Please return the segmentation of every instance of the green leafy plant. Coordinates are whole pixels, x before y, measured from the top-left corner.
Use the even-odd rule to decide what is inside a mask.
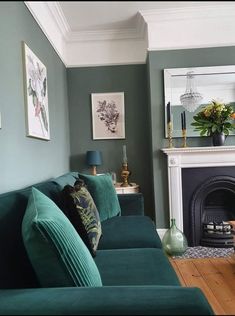
[[[199,112],[193,117],[194,121],[191,125],[195,127],[195,131],[200,131],[200,137],[205,135],[210,136],[216,133],[224,133],[225,135],[229,135],[229,133],[235,129],[235,125],[231,121],[235,119],[235,113],[232,105],[228,104],[227,105],[218,101],[212,100],[211,103],[206,106]]]

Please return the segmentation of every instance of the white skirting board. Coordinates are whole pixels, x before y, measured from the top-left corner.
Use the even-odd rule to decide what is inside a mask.
[[[167,230],[168,229],[157,229],[157,233],[158,233],[161,240],[162,240],[162,239],[164,235]]]

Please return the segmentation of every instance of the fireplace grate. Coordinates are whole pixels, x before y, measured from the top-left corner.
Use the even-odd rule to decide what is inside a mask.
[[[222,247],[226,248],[235,246],[234,245],[233,237],[234,231],[233,226],[231,225],[227,222],[217,222],[213,221],[208,223],[203,223],[203,232],[201,240],[201,244],[202,246],[215,247]]]

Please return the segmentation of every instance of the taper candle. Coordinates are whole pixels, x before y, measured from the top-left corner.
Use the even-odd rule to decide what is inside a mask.
[[[184,120],[184,129],[186,129],[186,115],[184,110],[183,114]]]
[[[168,124],[171,120],[171,113],[170,102],[168,102],[167,105],[167,122]]]
[[[183,113],[181,113],[181,125],[182,131],[184,128],[184,122]]]
[[[126,145],[123,145],[123,163],[127,164],[125,163],[127,163],[127,158],[126,149]]]

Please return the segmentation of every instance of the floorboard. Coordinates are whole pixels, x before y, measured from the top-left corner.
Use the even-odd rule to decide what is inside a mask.
[[[171,263],[177,274],[182,285],[188,287],[199,287],[204,293],[211,305],[216,315],[235,315],[235,258],[233,255],[232,257],[220,258],[180,259],[174,259],[170,258]]]

